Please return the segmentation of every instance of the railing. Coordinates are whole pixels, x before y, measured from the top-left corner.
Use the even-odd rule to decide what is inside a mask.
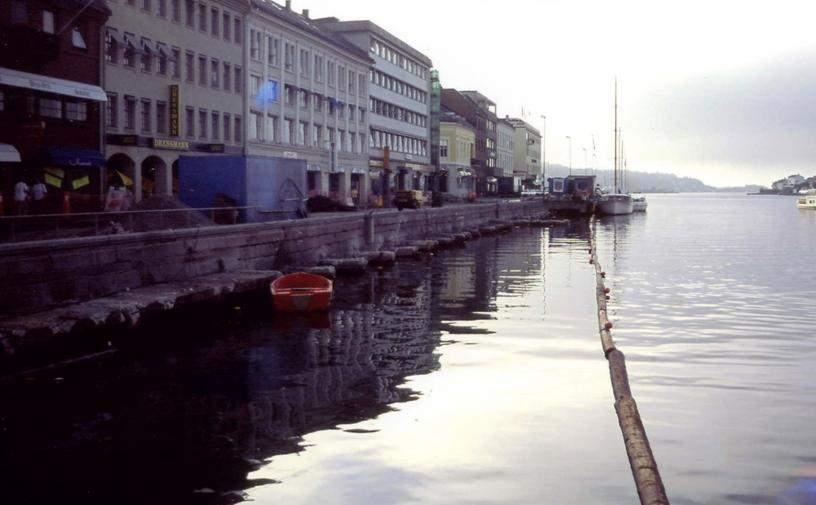
[[[265,210],[258,206],[235,206],[233,207],[218,207],[171,209],[159,209],[105,212],[86,212],[62,214],[47,214],[16,216],[0,216],[0,242],[17,242],[87,236],[109,235],[125,233],[186,228],[201,226],[238,224],[247,222],[247,212],[253,210],[253,221],[272,220],[293,213],[289,211]]]

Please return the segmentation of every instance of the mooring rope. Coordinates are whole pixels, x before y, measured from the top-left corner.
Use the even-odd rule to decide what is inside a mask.
[[[598,261],[595,237],[594,222],[590,239],[589,260],[594,266],[596,273],[596,293],[598,308],[599,333],[604,354],[608,361],[616,411],[637,491],[642,505],[668,505],[669,501],[636,404],[630,389],[624,354],[616,346],[611,334],[612,322],[608,319],[607,304],[607,296],[609,290],[604,283],[606,275]]]

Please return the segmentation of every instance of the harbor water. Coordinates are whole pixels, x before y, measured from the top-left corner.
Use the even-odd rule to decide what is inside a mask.
[[[630,381],[672,504],[797,504],[816,475],[816,378],[816,343],[811,332],[816,305],[816,273],[812,267],[816,238],[816,212],[797,211],[791,198],[726,195],[650,195],[648,215],[622,216],[550,229],[522,228],[354,279],[338,279],[334,307],[325,318],[276,317],[263,302],[187,315],[138,334],[110,336],[119,352],[99,362],[21,377],[0,384],[0,498],[9,503],[180,503],[223,504],[241,502],[303,504],[533,504],[638,503],[615,412],[607,368],[597,332],[594,268],[587,261],[588,238],[594,227],[600,260],[607,273],[615,340],[627,356]]]

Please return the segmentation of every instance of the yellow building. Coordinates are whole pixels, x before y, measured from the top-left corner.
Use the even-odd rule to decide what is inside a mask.
[[[439,150],[440,170],[447,176],[443,178],[443,190],[453,196],[464,198],[475,192],[475,178],[471,166],[474,153],[476,138],[475,131],[464,118],[451,112],[442,111],[440,119],[440,145]]]

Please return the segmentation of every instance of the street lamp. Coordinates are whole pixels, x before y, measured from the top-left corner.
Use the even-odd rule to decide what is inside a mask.
[[[585,175],[589,174],[588,173],[588,168],[589,170],[588,163],[587,151],[586,147],[582,147],[583,153],[584,151],[585,167]]]
[[[543,122],[542,135],[542,172],[541,183],[543,189],[546,178],[546,116],[541,114],[541,118]]]
[[[571,177],[572,173],[572,141],[571,136],[566,136],[566,139],[569,140],[569,174]]]

